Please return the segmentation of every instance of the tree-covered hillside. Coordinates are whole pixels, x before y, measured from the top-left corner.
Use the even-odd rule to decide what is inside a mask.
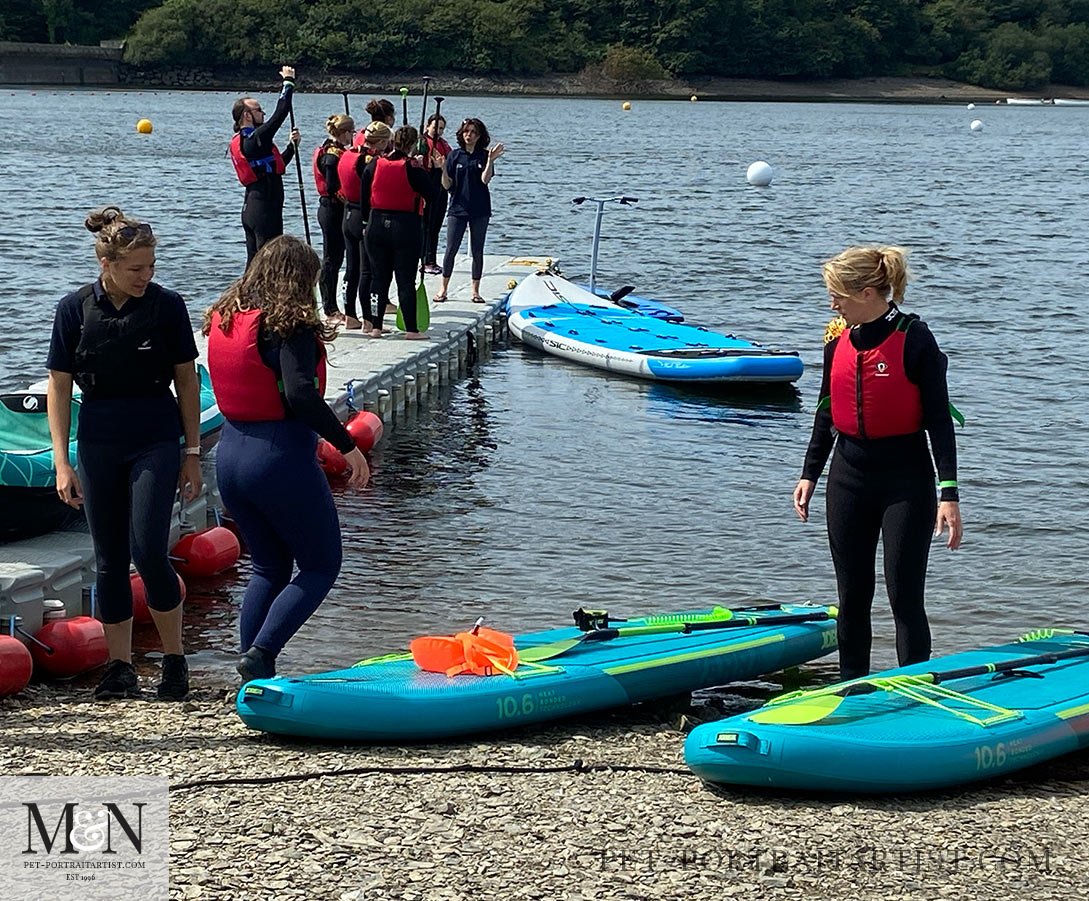
[[[440,69],[511,75],[577,71],[600,62],[623,77],[708,75],[792,79],[848,78],[928,72],[999,89],[1030,89],[1050,82],[1089,85],[1089,0],[647,0],[278,0],[24,0],[17,9],[0,11],[0,38],[94,43],[103,38],[128,37],[126,59],[140,65],[239,66],[293,61],[301,66],[329,68]]]

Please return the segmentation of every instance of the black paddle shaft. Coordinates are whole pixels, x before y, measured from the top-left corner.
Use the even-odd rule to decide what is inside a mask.
[[[678,623],[676,629],[669,629],[670,624],[662,624],[662,634],[667,634],[671,631],[682,634],[689,634],[693,632],[718,629],[772,626],[798,623],[823,621],[832,618],[826,611],[810,613],[758,618],[755,622],[748,619],[734,619],[714,621]],[[613,628],[601,629],[585,633],[583,641],[602,641],[615,639],[623,636],[626,631],[640,630],[645,627],[631,627],[627,630]],[[650,632],[641,632],[641,634],[655,634]]]
[[[305,237],[309,246],[312,243],[309,225],[307,208],[304,190],[303,178],[301,162],[298,145],[296,145],[294,154],[303,220]],[[293,106],[289,106],[289,111],[290,127],[294,132],[295,126],[295,120],[293,110]]]
[[[1089,656],[1089,643],[1085,647],[1031,656],[988,665],[979,665],[953,670],[923,673],[919,676],[936,685],[948,681],[982,675],[1005,673],[1027,667],[1053,664],[1068,659]],[[843,696],[869,693],[882,690],[881,686],[868,682],[860,682],[844,687]]]

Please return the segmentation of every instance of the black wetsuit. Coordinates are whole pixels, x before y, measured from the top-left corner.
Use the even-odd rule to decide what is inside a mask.
[[[178,487],[183,429],[178,404],[168,387],[176,365],[189,363],[198,357],[189,316],[182,296],[151,282],[142,296],[129,298],[118,310],[109,299],[100,281],[64,297],[57,307],[46,368],[71,374],[84,387],[77,428],[78,446],[77,468],[84,494],[84,505],[96,555],[96,580],[99,617],[109,625],[132,618],[132,595],[129,574],[131,560],[147,586],[148,605],[155,611],[172,611],[181,601],[176,575],[167,557],[173,503]],[[135,336],[147,336],[141,344],[118,333],[144,319],[151,324],[132,329]],[[93,339],[89,332],[108,337],[92,357],[83,356]],[[98,374],[87,377],[83,371],[85,366]],[[89,330],[87,311],[95,315]]]
[[[369,162],[363,171],[361,196],[363,216],[367,223],[365,245],[372,269],[371,293],[377,296],[374,320],[380,328],[388,302],[391,280],[396,277],[398,300],[406,331],[416,332],[416,272],[420,261],[423,237],[423,217],[414,211],[370,209],[371,187],[375,175],[376,161]],[[406,169],[409,185],[427,203],[432,202],[434,189],[431,179],[423,168],[408,163]],[[395,151],[387,160],[407,162],[405,155]]]
[[[264,167],[258,167],[254,170],[257,177],[255,181],[247,185],[241,217],[247,244],[247,266],[255,254],[268,240],[283,234],[283,213],[284,197],[283,176]],[[259,160],[271,157],[276,133],[289,114],[294,83],[285,80],[275,111],[264,122],[242,137],[241,148],[243,155],[250,160]],[[292,161],[296,146],[289,141],[282,155],[285,165]]]
[[[338,171],[339,154],[326,152],[318,156],[317,166],[324,177],[327,193],[319,199],[318,219],[323,235],[323,259],[319,285],[325,315],[334,315],[338,310],[336,291],[339,272],[345,256],[345,242],[343,229],[344,203],[339,194],[340,186]],[[326,149],[333,145],[333,141],[326,141]]]
[[[425,263],[429,265],[437,265],[437,256],[438,240],[446,214],[448,202],[448,195],[441,182],[444,165],[434,165],[426,170],[433,183],[434,196],[425,209],[425,244],[424,251]],[[445,140],[428,137],[427,140],[429,153],[437,146],[439,151],[449,155],[451,148]]]
[[[830,406],[818,410],[801,478],[817,482],[835,445],[826,491],[827,528],[837,579],[839,602],[838,631],[841,677],[849,680],[869,673],[871,639],[870,614],[875,586],[876,549],[879,535],[883,537],[885,582],[895,621],[898,662],[902,665],[929,660],[932,643],[924,605],[924,589],[929,550],[936,518],[934,464],[942,481],[941,501],[957,501],[956,450],[946,379],[947,360],[925,324],[916,320],[907,331],[904,346],[904,367],[908,380],[920,388],[923,429],[912,434],[872,439],[854,437],[834,432]],[[844,333],[840,340],[850,340],[855,350],[874,349],[893,333],[901,314],[893,304],[889,314]],[[836,341],[825,345],[821,398],[828,398]]]

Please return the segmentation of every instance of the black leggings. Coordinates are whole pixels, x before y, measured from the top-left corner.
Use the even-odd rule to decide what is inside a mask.
[[[345,313],[358,319],[356,301],[358,295],[364,300],[364,318],[367,318],[367,294],[360,292],[361,258],[364,253],[363,242],[364,226],[361,209],[358,204],[347,203],[344,210],[342,231],[344,242],[346,263],[345,268]]]
[[[114,444],[79,442],[78,449],[78,469],[84,496],[84,505],[96,555],[96,593],[101,621],[108,624],[120,623],[132,617],[132,596],[129,575],[130,559],[146,585],[148,605],[155,611],[171,611],[181,603],[178,581],[168,558],[169,535],[174,497],[178,489],[180,451],[178,442],[159,442],[135,450]]]
[[[461,246],[467,226],[470,232],[470,243],[472,258],[471,279],[476,280],[481,279],[483,267],[483,253],[489,217],[483,216],[471,219],[452,215],[447,218],[447,242],[443,265],[443,278],[449,278],[453,271],[455,257]]]
[[[934,476],[928,461],[908,470],[859,468],[845,460],[837,447],[830,467],[826,492],[827,529],[838,584],[839,612],[837,620],[841,679],[853,679],[869,674],[872,635],[870,618],[875,585],[875,565],[878,537],[882,536],[886,587],[895,622],[898,663],[902,666],[930,659],[931,637],[924,605],[925,579],[937,508]]]
[[[334,315],[338,310],[336,291],[339,272],[345,256],[345,242],[343,226],[344,212],[344,204],[330,198],[322,197],[319,202],[318,220],[323,236],[323,259],[319,285],[323,308],[326,315]]]
[[[425,263],[431,265],[436,264],[438,243],[439,236],[448,205],[448,193],[441,185],[441,175],[442,169],[431,170],[430,174],[434,185],[433,200],[429,202],[425,210],[425,246],[424,251]]]
[[[247,266],[259,249],[271,239],[283,234],[283,192],[281,183],[279,191],[273,190],[271,185],[247,189],[241,216],[247,247]]]
[[[372,211],[366,230],[365,244],[372,268],[372,292],[378,296],[374,322],[381,323],[388,303],[391,280],[396,277],[398,300],[406,331],[416,332],[416,272],[419,261],[423,237],[422,217],[412,212]]]

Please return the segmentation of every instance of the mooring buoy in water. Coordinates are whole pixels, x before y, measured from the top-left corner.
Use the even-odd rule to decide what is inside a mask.
[[[746,180],[750,185],[763,187],[770,185],[774,176],[774,170],[766,161],[755,161],[747,167]]]

